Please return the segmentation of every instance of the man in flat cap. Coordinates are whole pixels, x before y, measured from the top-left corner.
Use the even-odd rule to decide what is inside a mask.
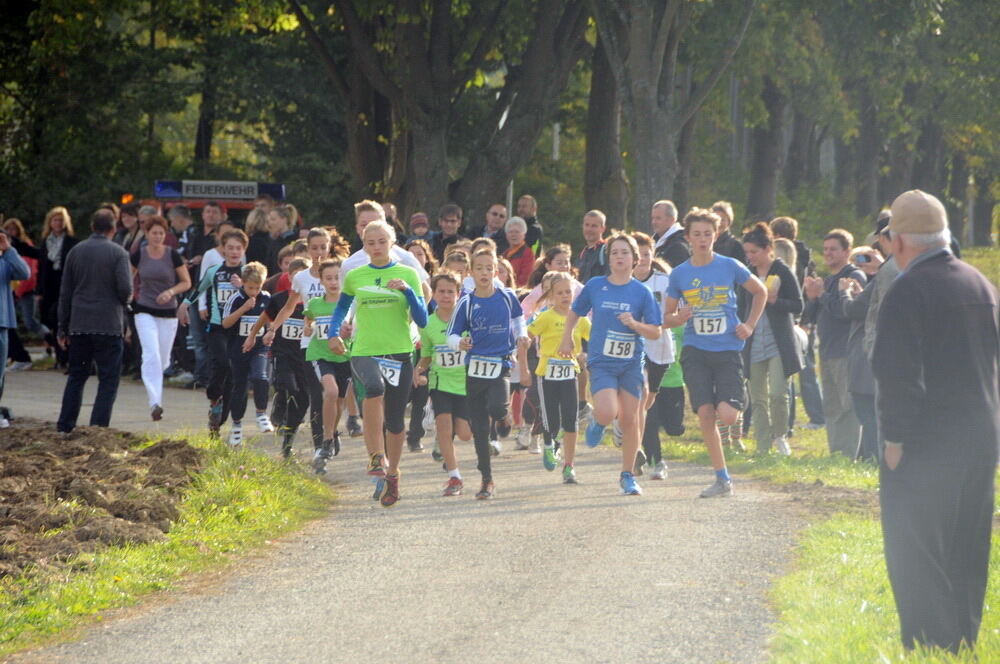
[[[911,649],[917,644],[957,651],[963,644],[973,647],[980,625],[987,582],[994,495],[994,478],[1000,440],[1000,358],[1000,326],[997,291],[981,273],[952,255],[946,213],[938,198],[915,189],[899,196],[892,204],[888,229],[893,253],[901,272],[887,292],[879,313],[872,365],[878,387],[879,424],[886,443],[881,478],[880,498],[886,563],[899,615],[904,647]]]

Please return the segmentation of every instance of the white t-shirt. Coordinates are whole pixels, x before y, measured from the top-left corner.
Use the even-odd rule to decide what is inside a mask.
[[[660,338],[655,340],[645,339],[645,354],[653,362],[657,364],[672,364],[675,360],[675,349],[673,335],[670,330],[662,329]],[[645,281],[640,282],[651,292],[662,312],[666,310],[666,301],[669,282],[669,276],[665,273],[653,270]]]
[[[292,278],[291,290],[298,294],[303,307],[307,305],[312,298],[325,295],[325,290],[321,283],[319,278],[311,275],[310,270],[301,270]],[[300,348],[306,348],[309,344],[312,338],[304,335],[300,341]]]
[[[390,250],[390,256],[393,261],[410,267],[416,270],[421,281],[425,283],[429,282],[430,277],[426,271],[413,254],[397,245],[393,245]],[[370,263],[370,258],[364,250],[359,250],[343,261],[341,267],[341,282],[343,282],[348,272],[353,269],[358,267],[362,267]]]

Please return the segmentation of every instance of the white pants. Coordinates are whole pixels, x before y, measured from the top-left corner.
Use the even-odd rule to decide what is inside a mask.
[[[137,313],[135,317],[135,324],[142,350],[142,359],[141,374],[147,393],[150,408],[156,405],[162,405],[163,377],[164,371],[169,367],[171,350],[179,323],[176,318],[155,317],[146,313]]]

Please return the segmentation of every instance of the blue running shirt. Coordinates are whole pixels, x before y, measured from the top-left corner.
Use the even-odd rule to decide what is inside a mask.
[[[662,313],[650,290],[634,278],[624,285],[613,285],[606,276],[590,278],[573,303],[572,309],[578,316],[583,317],[593,310],[591,333],[588,348],[588,365],[596,362],[622,360],[641,363],[644,350],[644,339],[618,320],[618,315],[627,312],[637,321],[662,326],[663,322]]]
[[[713,253],[713,260],[705,266],[694,266],[689,260],[674,268],[670,275],[668,296],[691,306],[693,312],[685,327],[684,344],[707,351],[741,351],[746,343],[736,336],[735,329],[738,324],[736,288],[744,284],[750,276],[749,270],[737,260]]]
[[[456,306],[448,330],[448,336],[460,335],[469,330],[473,345],[472,350],[465,353],[467,366],[472,356],[484,356],[496,358],[505,358],[503,363],[506,368],[511,365],[508,356],[514,352],[516,347],[514,319],[522,317],[522,311],[516,295],[506,288],[498,289],[489,298],[482,298],[470,293],[461,297]]]

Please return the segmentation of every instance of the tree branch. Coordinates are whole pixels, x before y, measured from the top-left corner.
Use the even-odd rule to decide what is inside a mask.
[[[307,40],[324,65],[339,101],[346,99],[349,94],[349,87],[337,64],[329,50],[316,31],[312,22],[306,14],[297,0],[289,0],[290,7],[301,25]]]
[[[623,49],[621,39],[628,26],[627,16],[624,9],[612,0],[589,0],[590,11],[596,19],[599,36],[603,43],[609,64],[619,87],[624,91],[626,87],[626,73],[625,60],[628,55]]]
[[[486,56],[496,39],[496,33],[490,28],[498,22],[501,14],[508,4],[508,0],[498,0],[490,11],[484,11],[480,13],[475,21],[465,26],[465,32],[471,35],[480,34],[479,38],[471,53],[469,60],[463,68],[459,69],[451,85],[454,95],[453,105],[457,102],[463,91],[465,82],[469,80],[477,69],[482,65]]]
[[[366,38],[364,26],[353,6],[351,0],[333,0],[337,9],[342,15],[353,50],[358,57],[358,61],[370,82],[382,95],[391,99],[399,99],[402,95],[401,90],[391,79],[381,65],[378,55],[371,43]]]
[[[750,21],[756,0],[744,0],[744,9],[737,28],[732,37],[720,54],[719,60],[709,75],[688,100],[680,114],[676,125],[679,129],[693,116],[705,101],[707,97],[731,62],[743,39]]]
[[[430,20],[429,51],[430,74],[434,82],[434,86],[437,92],[447,89],[450,97],[450,77],[452,54],[452,35],[451,4],[450,0],[434,0],[432,4],[432,11]]]
[[[664,57],[667,52],[670,36],[674,26],[674,21],[683,0],[673,0],[663,9],[659,24],[653,36],[652,45],[650,56],[653,66],[652,71],[657,72],[655,77],[658,81],[665,61]]]

